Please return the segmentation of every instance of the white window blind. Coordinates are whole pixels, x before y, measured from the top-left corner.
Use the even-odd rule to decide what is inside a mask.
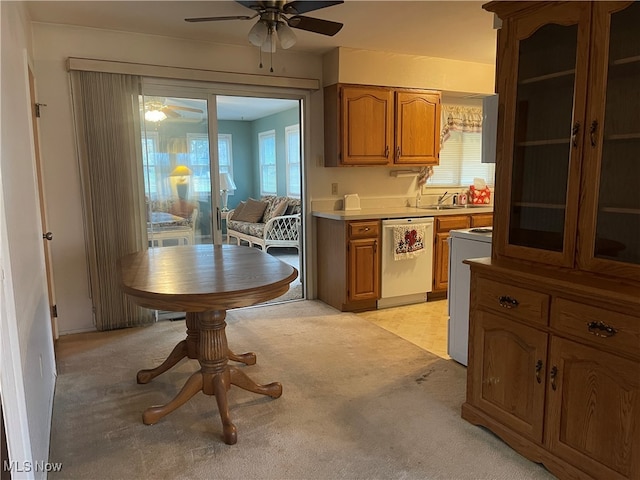
[[[291,197],[295,197],[299,198],[301,194],[301,182],[300,159],[300,133],[299,124],[289,126],[285,127],[285,138],[287,173],[287,195]]]
[[[429,184],[433,186],[446,186],[467,187],[473,184],[473,179],[477,177],[485,179],[486,183],[491,186],[494,184],[495,164],[481,163],[482,151],[482,132],[469,132],[451,131],[449,137],[444,143],[440,151],[440,162],[438,166],[434,166],[434,174],[429,180]]]
[[[276,137],[275,130],[271,130],[258,133],[259,147],[260,177],[260,187],[261,195],[277,195],[276,157]]]

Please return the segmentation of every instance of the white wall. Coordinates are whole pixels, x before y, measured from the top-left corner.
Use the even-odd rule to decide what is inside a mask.
[[[23,473],[14,473],[14,478],[46,477],[42,472],[27,471],[25,462],[47,461],[55,376],[55,363],[47,291],[38,194],[37,189],[28,77],[28,67],[31,55],[31,30],[24,4],[17,2],[0,2],[1,30],[1,117],[0,184],[2,199],[0,211],[1,232],[0,265],[2,269],[2,303],[0,323],[1,336],[0,355],[2,365],[0,388],[7,427],[9,457]]]

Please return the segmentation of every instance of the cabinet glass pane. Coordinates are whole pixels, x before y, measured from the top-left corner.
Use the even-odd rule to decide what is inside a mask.
[[[562,252],[565,219],[567,184],[571,151],[571,136],[578,30],[577,25],[565,26],[551,24],[538,29],[533,35],[519,42],[518,81],[515,118],[515,140],[514,144],[509,239],[509,244]]]
[[[605,116],[603,126],[593,124],[593,128],[603,128],[601,172],[594,256],[629,263],[640,264],[640,68],[640,3],[636,2],[628,8],[611,16]]]

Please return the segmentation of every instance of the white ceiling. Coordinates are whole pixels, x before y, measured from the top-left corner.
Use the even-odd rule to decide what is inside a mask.
[[[484,2],[470,1],[380,1],[346,0],[344,4],[310,12],[304,15],[344,23],[342,30],[332,37],[294,29],[297,39],[294,50],[321,54],[339,46],[352,48],[444,58],[490,64],[495,63],[496,35],[493,26],[493,14],[481,9]],[[237,45],[249,45],[247,35],[256,20],[238,20],[197,23],[188,23],[183,20],[189,17],[252,15],[251,10],[234,1],[49,1],[26,1],[32,21],[72,25],[151,34]]]

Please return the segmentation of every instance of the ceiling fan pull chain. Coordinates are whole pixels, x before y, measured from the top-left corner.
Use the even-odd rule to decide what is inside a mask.
[[[263,68],[262,57],[262,51],[261,47],[258,47],[259,52],[259,56],[260,60],[259,67],[261,69]]]
[[[273,73],[273,48],[271,48],[271,55],[270,53],[271,58],[270,62],[271,62],[270,68],[270,72]],[[273,37],[271,41],[274,41]]]

